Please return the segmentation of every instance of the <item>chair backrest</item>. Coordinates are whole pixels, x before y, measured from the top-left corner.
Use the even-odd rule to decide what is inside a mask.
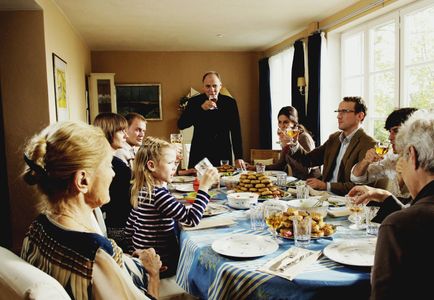
[[[250,159],[251,163],[256,164],[257,162],[261,162],[267,165],[274,163],[276,163],[279,159],[281,151],[280,150],[262,149],[251,149],[250,152]]]
[[[12,252],[5,248],[0,247],[0,299],[6,299],[10,300],[21,299],[49,300],[54,299],[71,299],[59,282],[55,279],[39,269],[28,263]]]

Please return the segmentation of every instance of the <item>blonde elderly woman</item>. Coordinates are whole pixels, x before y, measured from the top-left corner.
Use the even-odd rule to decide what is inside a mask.
[[[372,285],[371,299],[426,299],[432,292],[432,272],[434,268],[434,259],[432,243],[434,224],[434,113],[421,110],[414,113],[401,127],[396,137],[396,144],[400,157],[397,164],[397,170],[399,170],[412,198],[409,207],[402,209],[391,214],[384,220],[380,226],[371,281]],[[355,186],[349,194],[356,194],[361,200],[370,198],[379,201],[383,201],[387,198],[393,196],[388,191],[361,186]]]
[[[57,279],[64,287],[72,299],[146,299],[158,297],[160,260],[153,249],[136,251],[135,255],[139,259],[126,256],[113,240],[104,237],[94,217],[93,210],[110,201],[109,187],[114,175],[111,164],[112,158],[112,149],[100,128],[77,122],[66,122],[49,126],[31,139],[26,148],[24,158],[27,165],[23,175],[25,181],[31,185],[35,185],[42,196],[40,205],[41,213],[31,225],[24,239],[21,256],[27,261]]]

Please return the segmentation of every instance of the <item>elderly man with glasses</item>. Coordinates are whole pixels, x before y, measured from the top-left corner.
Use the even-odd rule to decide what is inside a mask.
[[[367,109],[362,97],[344,97],[336,111],[337,115],[339,131],[331,134],[326,142],[322,145],[309,152],[305,151],[296,141],[287,155],[300,162],[307,167],[323,166],[322,179],[310,178],[305,181],[311,187],[317,190],[326,190],[339,195],[345,195],[355,185],[350,180],[351,170],[353,166],[364,158],[367,150],[375,146],[375,140],[364,132],[361,125],[366,115]]]

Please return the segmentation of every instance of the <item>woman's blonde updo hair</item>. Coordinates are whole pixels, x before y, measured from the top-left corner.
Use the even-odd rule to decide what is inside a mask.
[[[175,146],[164,140],[154,137],[149,136],[144,138],[143,142],[138,151],[135,157],[133,169],[133,182],[131,194],[131,203],[134,208],[137,208],[138,204],[138,195],[141,188],[145,186],[148,192],[149,199],[151,199],[153,189],[155,185],[154,176],[153,178],[152,171],[147,167],[147,162],[151,160],[155,163],[157,163],[160,161],[164,149],[172,148],[175,149]]]
[[[108,155],[112,155],[112,150],[104,134],[101,129],[81,122],[65,122],[53,124],[47,127],[37,134],[27,143],[24,154],[24,159],[26,164],[22,177],[30,185],[36,185],[39,191],[45,195],[49,203],[55,203],[66,196],[74,194],[70,187],[70,185],[75,175],[78,170],[87,170],[91,172],[96,169],[104,158]]]

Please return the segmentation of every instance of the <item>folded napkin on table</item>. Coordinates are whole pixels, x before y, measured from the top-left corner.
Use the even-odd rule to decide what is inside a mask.
[[[323,200],[327,200],[331,195],[326,191],[318,191],[314,189],[309,186],[308,187],[309,191],[309,195],[312,196],[321,196],[322,201]],[[288,187],[287,192],[292,194],[293,195],[297,195],[297,192],[295,188],[289,188]]]
[[[350,215],[350,212],[348,208],[344,207],[329,207],[327,211],[330,216],[335,217],[339,217],[346,216]]]
[[[233,219],[232,217],[224,216],[217,216],[215,217],[210,217],[202,219],[198,225],[194,227],[182,226],[183,230],[189,231],[215,227],[227,226],[232,225],[236,223]]]
[[[321,254],[321,251],[314,251],[296,247],[292,247],[281,254],[268,262],[257,270],[263,272],[277,276],[290,280],[292,280],[300,273],[306,268],[312,264],[318,259]]]

